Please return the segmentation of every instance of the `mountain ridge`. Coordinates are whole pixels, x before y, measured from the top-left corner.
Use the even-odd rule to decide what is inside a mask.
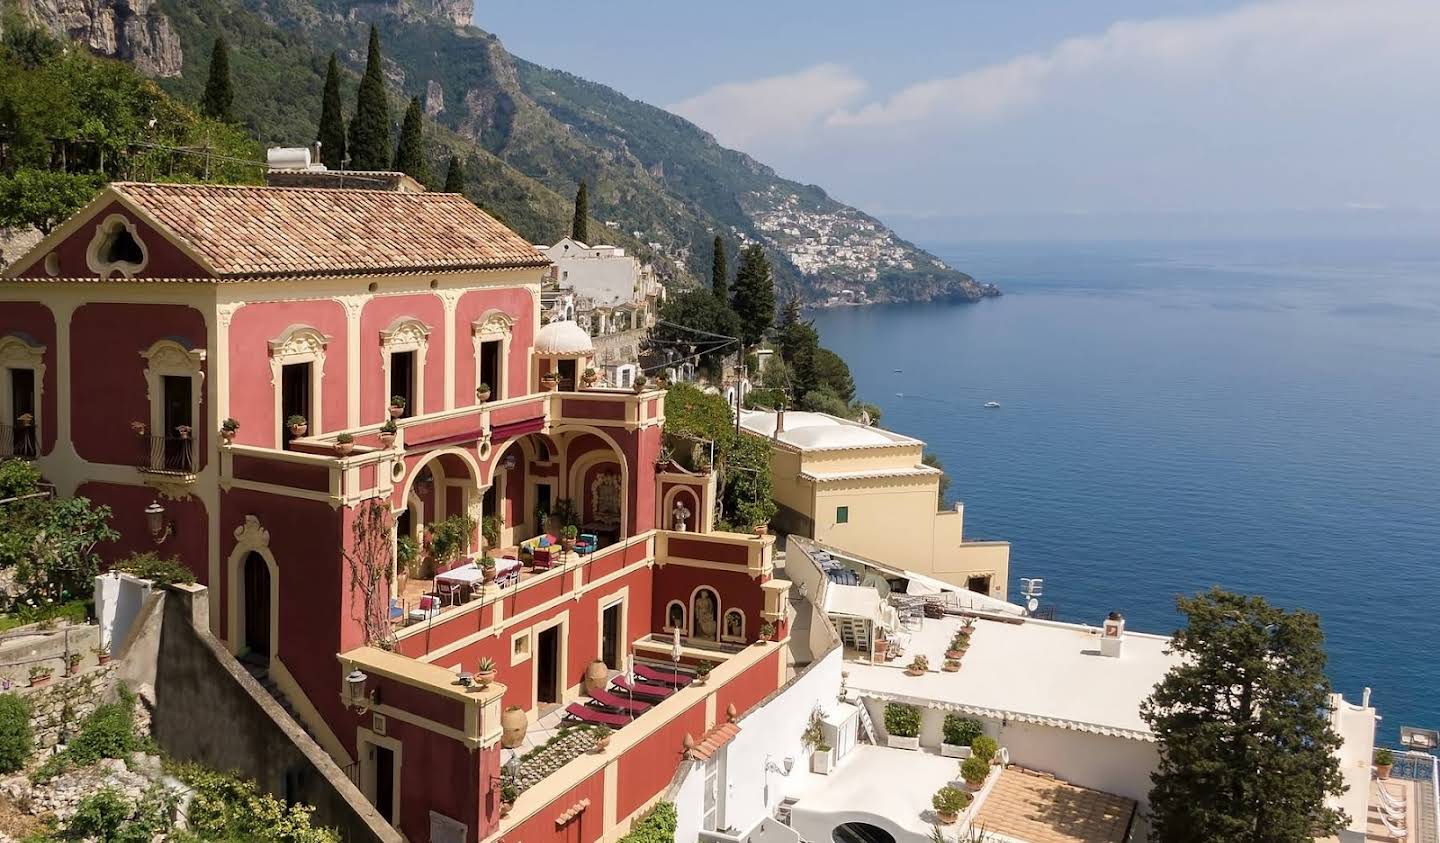
[[[708,276],[712,236],[721,232],[733,248],[756,241],[769,247],[781,296],[796,295],[806,302],[972,300],[999,293],[896,235],[882,221],[833,199],[821,187],[790,181],[744,153],[726,148],[694,123],[577,75],[539,65],[510,54],[498,37],[472,24],[464,0],[128,0],[144,4],[145,55],[169,56],[160,71],[137,62],[171,93],[194,100],[203,86],[212,40],[221,34],[228,38],[238,113],[265,144],[302,145],[313,141],[325,60],[334,48],[347,72],[343,86],[348,106],[364,59],[365,31],[372,22],[381,29],[386,75],[396,105],[418,95],[435,127],[428,139],[437,174],[451,153],[466,160],[467,194],[534,242],[552,242],[566,232],[569,196],[581,179],[590,185],[590,207],[608,241],[632,249],[670,283],[686,285]],[[22,12],[102,53],[109,42],[91,34],[114,26],[120,0],[21,0]],[[87,8],[93,13],[89,27],[75,23]]]

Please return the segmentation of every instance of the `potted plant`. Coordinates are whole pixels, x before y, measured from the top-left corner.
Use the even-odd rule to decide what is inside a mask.
[[[511,810],[519,794],[518,789],[512,779],[507,779],[502,782],[500,796],[501,803],[500,812],[501,817],[507,816]]]
[[[578,528],[574,525],[566,525],[561,529],[560,540],[564,552],[568,553],[573,551],[578,535]]]
[[[945,653],[946,658],[955,659],[961,659],[969,647],[970,631],[963,629],[956,632],[949,644]]]
[[[338,433],[335,439],[334,449],[337,454],[341,456],[346,456],[352,453],[354,448],[354,436],[347,432]]]
[[[983,728],[979,721],[963,717],[954,713],[947,713],[943,722],[941,752],[943,757],[969,758],[971,754],[971,743],[983,734]]]
[[[225,445],[232,445],[240,425],[238,421],[233,418],[227,418],[221,423],[220,433],[222,441]]]
[[[695,685],[704,685],[714,666],[710,661],[701,661],[696,667],[695,671],[696,675]]]
[[[1381,780],[1387,780],[1390,776],[1392,771],[1394,758],[1392,752],[1384,748],[1377,750],[1374,756],[1374,761],[1376,772],[1376,777]]]
[[[977,758],[989,765],[999,752],[999,745],[995,739],[983,734],[978,736],[971,741],[972,756]]]
[[[481,688],[487,687],[495,679],[497,671],[495,660],[489,656],[480,658],[477,664],[477,669],[474,678]]]
[[[929,669],[928,657],[922,655],[915,655],[905,671],[906,675],[911,676],[920,676],[926,673]]]
[[[932,805],[940,822],[947,825],[955,823],[972,800],[971,795],[951,786],[947,785],[939,789],[932,798]]]
[[[34,415],[28,412],[26,413],[21,413],[16,420],[19,427],[24,428],[28,428],[33,425]]]
[[[884,723],[887,736],[887,745],[893,748],[912,750],[918,750],[921,719],[920,710],[914,706],[900,703],[887,703],[884,712]]]
[[[389,448],[393,443],[396,437],[397,431],[397,427],[393,418],[387,418],[379,430],[379,437],[382,447]]]
[[[184,424],[176,426],[175,431],[178,438],[182,440],[187,440],[191,438],[192,428],[188,425],[182,425]]]
[[[308,432],[308,423],[305,417],[298,414],[287,417],[286,425],[293,437],[302,437]]]
[[[484,582],[488,583],[494,581],[496,577],[496,560],[488,554],[484,554],[478,562],[478,566],[482,572]]]
[[[109,648],[103,645],[93,649],[99,665],[103,665],[108,664],[111,658],[111,654]]]
[[[646,375],[641,374],[637,374],[633,382],[633,388],[634,392],[639,393],[643,392],[647,381]]]
[[[146,434],[147,427],[145,423],[139,420],[130,422],[130,427],[135,434],[140,437],[144,437]]]
[[[585,387],[592,387],[599,381],[599,375],[597,370],[592,367],[587,367],[582,374],[582,382]]]
[[[404,396],[394,395],[389,399],[388,411],[391,418],[398,418],[403,415],[407,404],[407,400]]]
[[[888,640],[882,637],[877,637],[873,643],[874,660],[882,662],[887,660],[889,644]]]
[[[960,662],[958,659],[950,658],[946,658],[942,665],[942,670],[945,672],[957,672],[960,668]]]
[[[82,660],[82,654],[78,652],[72,652],[65,655],[66,675],[74,675],[78,672],[79,666]]]
[[[503,520],[499,515],[492,514],[483,517],[481,523],[481,535],[486,547],[493,548],[499,545],[501,529],[505,526]]]
[[[28,672],[30,687],[41,687],[49,683],[53,675],[53,668],[45,664],[35,664],[30,667]]]
[[[776,626],[772,621],[766,620],[761,625],[759,629],[759,636],[756,642],[758,644],[763,644],[772,640],[776,632]]]
[[[984,783],[989,774],[990,766],[987,762],[975,755],[963,761],[960,768],[961,775],[965,782],[974,790],[978,790]]]
[[[554,370],[543,373],[540,380],[543,391],[555,391],[559,382],[559,375]]]
[[[599,726],[594,729],[595,743],[594,745],[596,754],[603,753],[607,748],[611,738],[612,730],[604,726]]]
[[[490,385],[483,383],[476,388],[476,396],[477,402],[482,403],[486,402],[490,399],[492,392]]]

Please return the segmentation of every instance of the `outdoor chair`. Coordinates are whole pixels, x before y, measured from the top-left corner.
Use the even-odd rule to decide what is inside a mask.
[[[581,533],[577,538],[575,546],[576,551],[582,554],[589,554],[595,552],[598,548],[598,538],[595,534],[589,533]]]
[[[545,571],[551,569],[553,562],[553,551],[549,548],[536,548],[532,553],[532,567],[534,571]]]
[[[436,595],[425,595],[420,598],[418,607],[408,612],[408,621],[413,622],[423,622],[440,614],[441,608],[441,598]]]
[[[656,684],[640,682],[631,682],[623,674],[612,680],[612,684],[622,693],[635,697],[658,702],[668,698],[676,692],[674,688]]]
[[[616,729],[620,728],[632,722],[630,717],[626,715],[610,713],[578,703],[572,703],[567,706],[565,719],[573,719],[591,725],[602,725]]]
[[[612,709],[618,712],[636,715],[643,713],[651,708],[651,703],[632,700],[611,693],[602,689],[595,689],[590,692],[591,698],[595,703],[608,709]]]

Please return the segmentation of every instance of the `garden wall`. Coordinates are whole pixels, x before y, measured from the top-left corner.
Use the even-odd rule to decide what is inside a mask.
[[[30,722],[34,739],[33,754],[37,756],[50,753],[63,731],[73,736],[98,705],[115,700],[116,664],[112,663],[96,669],[86,670],[73,676],[62,677],[58,673],[50,683],[38,688],[24,687],[11,691],[28,702],[31,708]]]

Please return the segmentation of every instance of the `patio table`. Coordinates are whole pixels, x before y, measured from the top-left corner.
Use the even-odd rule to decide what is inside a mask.
[[[438,574],[435,578],[435,587],[437,591],[450,597],[452,603],[456,603],[455,596],[462,587],[466,590],[467,599],[473,592],[475,585],[483,580],[484,572],[476,565],[466,565],[459,568]],[[511,558],[496,559],[496,581],[501,588],[518,582],[521,566],[520,560]]]

